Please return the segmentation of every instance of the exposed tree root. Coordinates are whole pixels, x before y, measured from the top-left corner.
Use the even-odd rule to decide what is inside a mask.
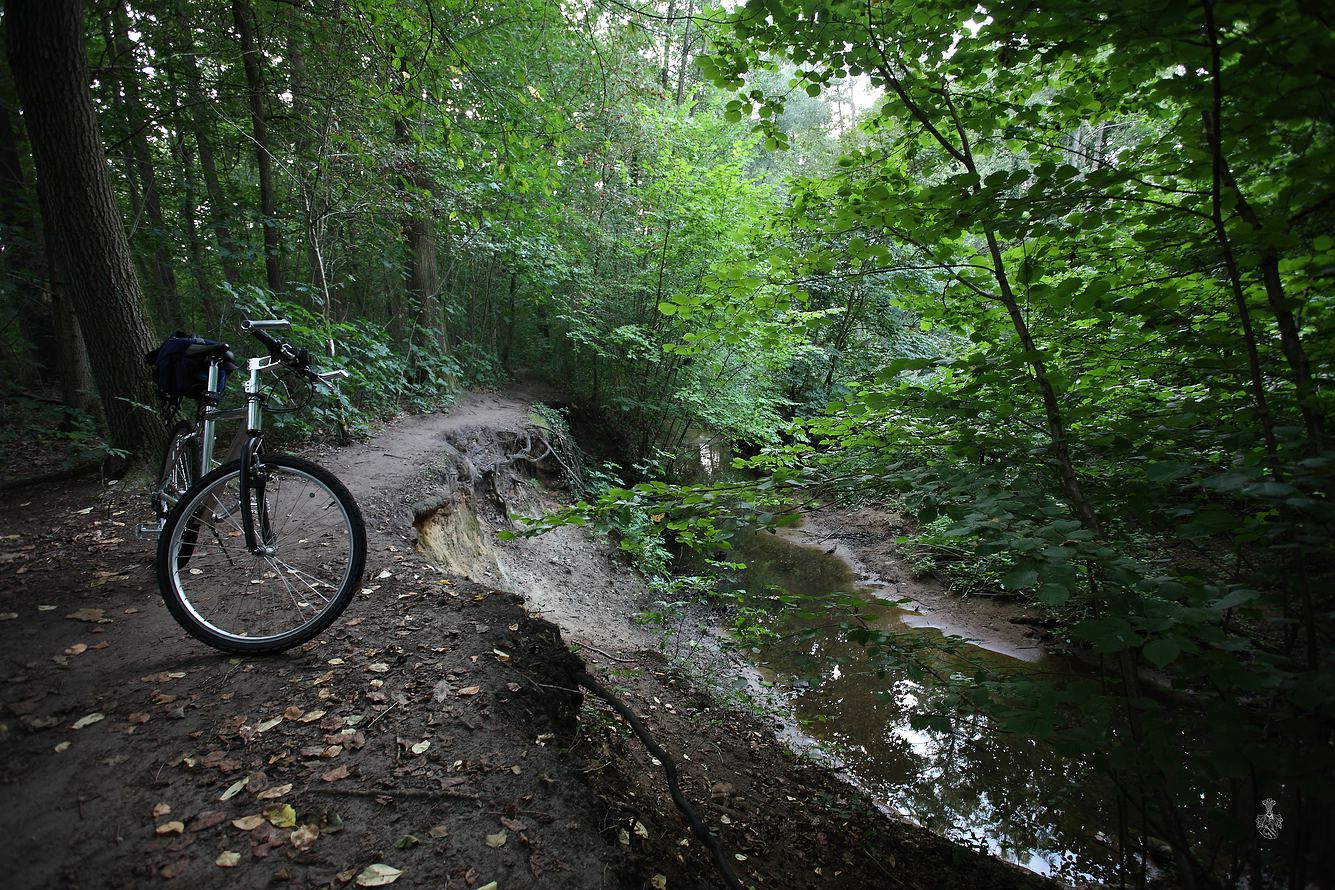
[[[653,757],[663,765],[672,799],[689,824],[692,832],[709,851],[716,867],[727,887],[741,890],[742,886],[732,869],[719,842],[710,832],[681,791],[678,781],[675,761],[656,741],[640,720],[620,698],[596,681],[584,669],[572,676],[576,682],[607,702],[628,724]]]

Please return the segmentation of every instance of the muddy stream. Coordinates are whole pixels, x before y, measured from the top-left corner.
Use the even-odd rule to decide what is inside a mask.
[[[1065,758],[1038,742],[993,730],[984,716],[953,722],[949,729],[915,727],[913,717],[933,714],[945,690],[940,678],[970,673],[970,662],[980,662],[990,671],[1013,675],[1037,671],[1071,672],[1070,663],[1003,629],[992,633],[961,622],[958,605],[950,615],[914,600],[914,582],[890,582],[869,569],[840,541],[828,547],[832,535],[802,527],[740,536],[727,558],[747,564],[731,581],[733,588],[751,593],[789,594],[816,603],[852,593],[872,604],[859,610],[866,628],[891,633],[896,644],[913,648],[922,671],[879,671],[863,646],[849,639],[848,616],[796,617],[791,609],[759,609],[758,628],[739,648],[763,686],[786,707],[784,734],[792,747],[818,755],[889,810],[952,840],[1065,882],[1086,885],[1112,879],[1116,869],[1114,796],[1105,779],[1087,764]],[[701,447],[703,476],[717,478],[727,465],[716,447]]]

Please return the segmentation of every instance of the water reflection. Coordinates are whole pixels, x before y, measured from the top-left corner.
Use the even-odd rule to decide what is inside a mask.
[[[1035,741],[993,731],[983,716],[945,728],[913,726],[912,717],[937,712],[947,686],[936,678],[969,673],[969,661],[977,660],[993,671],[1009,672],[1061,669],[1050,661],[1029,664],[972,646],[952,655],[952,644],[936,629],[906,626],[901,611],[887,604],[862,610],[866,626],[891,632],[895,641],[913,647],[920,677],[880,672],[861,645],[849,641],[831,617],[774,610],[760,622],[778,637],[758,644],[751,658],[772,681],[792,689],[793,712],[810,736],[823,743],[864,788],[886,806],[951,839],[1042,873],[1077,882],[1098,881],[1113,874],[1115,855],[1105,839],[1116,834],[1111,789],[1088,765],[1060,757]],[[774,588],[810,598],[856,589],[855,580],[844,562],[818,549],[795,544],[780,537],[762,534],[740,541],[736,558],[749,565],[735,582],[752,592]]]

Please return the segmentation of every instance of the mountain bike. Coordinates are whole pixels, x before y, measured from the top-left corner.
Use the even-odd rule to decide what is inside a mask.
[[[156,566],[159,589],[173,618],[194,637],[215,648],[237,654],[274,653],[299,645],[323,631],[342,613],[360,586],[366,559],[365,527],[359,508],[345,486],[326,469],[296,456],[265,453],[262,415],[272,393],[262,382],[262,374],[277,373],[316,389],[349,375],[343,370],[319,373],[311,369],[311,354],[273,335],[291,327],[287,320],[247,320],[240,327],[264,345],[266,354],[247,360],[243,409],[220,409],[222,379],[230,356],[225,343],[201,350],[194,357],[209,361],[208,384],[193,420],[178,423],[164,453],[162,475],[153,491],[155,508],[168,507],[159,527]],[[244,414],[245,421],[222,465],[213,468],[217,421]]]

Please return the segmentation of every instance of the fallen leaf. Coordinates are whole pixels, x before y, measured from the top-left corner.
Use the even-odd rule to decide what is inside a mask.
[[[491,881],[477,888],[477,890],[498,890],[498,885],[496,881]]]
[[[495,849],[505,845],[508,838],[508,834],[506,830],[502,830],[494,834],[487,835],[485,841],[488,847]]]
[[[649,833],[645,825],[638,820],[634,822],[633,827],[634,833],[641,838],[648,839]]]
[[[242,790],[246,787],[249,781],[249,777],[245,777],[235,782],[225,790],[219,798],[220,801],[226,801],[236,796]]]
[[[72,613],[65,616],[68,619],[96,623],[100,622],[104,620],[104,610],[99,608],[81,608]]]
[[[240,853],[232,851],[222,851],[215,860],[217,866],[225,868],[233,868],[238,866],[240,862]]]
[[[223,823],[226,819],[225,815],[222,811],[208,810],[200,813],[188,824],[187,829],[192,833],[197,833],[214,827]]]
[[[71,744],[69,741],[63,741],[54,746],[53,750],[57,753],[62,753],[70,748]]]
[[[667,879],[665,875],[661,874],[656,874],[651,878],[650,883],[653,890],[666,890],[667,884]]]
[[[142,724],[148,722],[151,718],[150,714],[143,712],[136,712],[130,714],[127,719],[130,723],[137,724]]]
[[[68,647],[64,650],[64,654],[68,656],[76,656],[82,654],[88,650],[88,645],[81,642]]]
[[[57,609],[57,606],[52,604],[43,604],[36,606],[37,610],[42,612],[53,611]]]
[[[264,815],[271,825],[278,828],[291,828],[296,826],[296,815],[295,811],[291,805],[285,804],[279,807],[274,807],[264,812]]]
[[[432,743],[428,740],[424,740],[412,745],[410,749],[413,754],[420,755],[426,752],[430,747]]]
[[[481,690],[479,686],[470,686],[459,689],[457,694],[464,697],[478,695]]]
[[[260,799],[275,799],[283,796],[291,791],[293,787],[293,783],[287,783],[273,787],[257,793],[256,797]]]
[[[450,834],[447,826],[443,824],[438,824],[429,829],[428,833],[431,838],[436,839],[444,838]]]
[[[390,671],[390,666],[386,663],[380,662],[378,663],[374,663],[368,666],[367,670],[376,673],[382,673]]]
[[[18,613],[14,612],[4,612],[0,614],[0,621],[4,621],[13,620],[18,618]]]
[[[350,770],[345,764],[325,773],[321,776],[321,780],[325,782],[333,782],[348,778],[350,775]]]
[[[501,822],[504,827],[509,830],[517,833],[521,833],[527,829],[527,825],[522,820],[512,819],[505,817],[501,817]]]
[[[185,827],[183,822],[176,820],[157,825],[155,829],[156,834],[162,835],[169,834],[181,834]]]
[[[89,650],[100,650],[108,648],[111,644],[105,640],[89,646]]]
[[[264,821],[264,816],[257,814],[239,818],[232,821],[231,825],[236,828],[246,831],[250,831],[260,826]]]
[[[409,834],[401,837],[396,841],[394,846],[398,849],[405,850],[412,848],[420,843],[417,837]]]
[[[86,508],[74,511],[76,515],[87,515],[97,508],[95,506],[91,506]]]
[[[152,812],[153,817],[158,818],[166,815],[170,813],[172,809],[170,805],[165,802],[159,802],[153,807]]]
[[[356,885],[363,887],[375,887],[388,885],[396,881],[402,874],[401,870],[382,863],[378,863],[367,866],[356,878]]]
[[[98,722],[104,719],[106,715],[100,712],[96,712],[85,716],[76,721],[72,724],[71,728],[77,730]]]
[[[302,708],[295,706],[290,706],[284,710],[283,717],[288,720],[295,721],[300,719],[305,712]]]
[[[308,824],[302,826],[291,833],[290,838],[290,842],[296,849],[304,851],[309,849],[319,837],[320,832],[318,827],[314,825]]]
[[[255,727],[255,733],[262,733],[277,726],[283,721],[283,717],[281,716],[264,721]]]
[[[187,675],[183,672],[169,672],[166,671],[148,675],[140,678],[142,682],[151,683],[160,683],[167,682],[174,679],[181,679]]]
[[[509,661],[511,657],[509,654],[501,650],[493,648],[493,652],[497,657],[498,661],[505,663]]]
[[[381,580],[393,577],[393,573],[387,569],[383,569],[376,577],[377,580]]]
[[[307,724],[319,720],[325,716],[326,712],[322,710],[317,710],[315,711],[307,712],[299,718],[299,723]]]

